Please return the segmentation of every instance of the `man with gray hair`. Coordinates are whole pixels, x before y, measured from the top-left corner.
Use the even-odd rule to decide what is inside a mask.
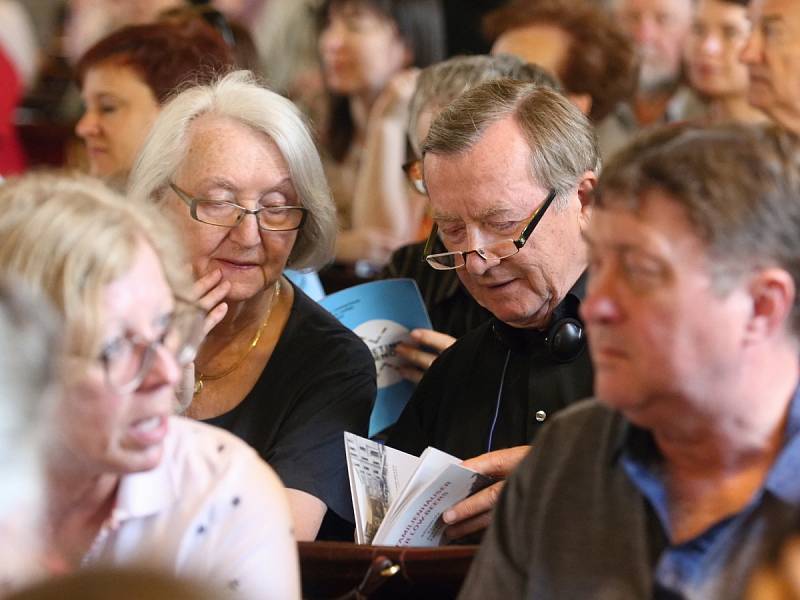
[[[741,598],[750,572],[783,534],[792,529],[800,514],[800,341],[800,237],[800,141],[781,129],[729,125],[706,129],[688,125],[663,128],[623,151],[602,175],[587,238],[590,276],[581,310],[588,329],[597,397],[559,413],[538,435],[535,448],[510,478],[460,598],[592,598],[622,600],[648,598]]]
[[[426,252],[426,260],[434,270],[454,270],[470,295],[494,317],[464,336],[434,362],[389,436],[389,444],[415,454],[430,445],[469,460],[467,466],[503,478],[528,450],[531,439],[552,413],[591,393],[591,368],[578,311],[587,256],[582,234],[589,221],[591,193],[600,167],[594,132],[587,118],[561,94],[535,84],[501,80],[485,83],[464,93],[435,119],[423,147],[423,170],[435,227],[430,242],[438,235],[445,251]],[[444,515],[452,538],[484,528],[501,482],[460,503]]]
[[[456,270],[442,271],[433,269],[424,261],[425,242],[421,241],[401,248],[394,252],[389,263],[382,273],[383,277],[411,277],[417,283],[429,314],[433,329],[414,329],[407,342],[396,346],[395,352],[408,361],[400,370],[404,377],[417,383],[436,357],[464,334],[489,319],[492,315],[471,297],[460,283]],[[510,79],[527,82],[561,91],[560,85],[554,77],[540,67],[508,54],[489,55],[457,56],[427,67],[420,72],[414,93],[409,104],[408,140],[414,159],[404,165],[410,183],[417,192],[427,196],[422,175],[422,146],[433,119],[453,101],[466,91],[487,81]],[[428,252],[445,252],[444,248],[438,238]]]

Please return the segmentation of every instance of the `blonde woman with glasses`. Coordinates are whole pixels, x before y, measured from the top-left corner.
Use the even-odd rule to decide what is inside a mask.
[[[45,452],[46,507],[45,547],[68,570],[87,565],[147,564],[183,576],[201,576],[223,588],[239,590],[249,597],[299,598],[298,566],[288,504],[280,480],[254,452],[229,433],[172,415],[182,371],[192,360],[205,330],[213,324],[198,307],[184,300],[193,294],[174,231],[146,206],[133,207],[94,180],[39,174],[6,183],[0,190],[0,268],[49,300],[63,324],[62,391],[53,408],[52,431]]]

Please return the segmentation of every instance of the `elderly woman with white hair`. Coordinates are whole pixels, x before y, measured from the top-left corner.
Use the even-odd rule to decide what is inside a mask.
[[[336,229],[335,211],[312,137],[293,103],[257,84],[250,73],[239,70],[210,85],[190,88],[168,102],[153,126],[129,180],[129,197],[133,203],[154,203],[181,228],[195,278],[195,297],[217,323],[200,347],[195,363],[194,399],[186,414],[225,428],[249,442],[277,472],[288,489],[298,540],[352,539],[353,519],[344,450],[343,431],[365,434],[376,389],[374,362],[365,344],[284,277],[283,268],[319,268],[331,259]]]
[[[87,565],[147,565],[181,576],[201,577],[254,598],[299,598],[299,575],[290,511],[283,487],[273,471],[242,441],[225,431],[172,415],[183,366],[190,362],[208,322],[202,309],[183,300],[193,292],[174,229],[148,206],[133,207],[94,179],[36,174],[0,186],[0,270],[13,276],[49,301],[63,326],[61,390],[53,404],[44,457],[45,502],[44,541],[46,553],[68,570]]]

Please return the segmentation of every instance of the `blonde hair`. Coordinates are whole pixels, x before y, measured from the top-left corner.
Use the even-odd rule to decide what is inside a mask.
[[[161,202],[169,183],[178,170],[188,151],[189,129],[193,121],[206,113],[229,118],[266,135],[276,144],[288,166],[292,181],[304,207],[308,209],[307,219],[297,238],[289,258],[289,266],[296,269],[311,267],[320,268],[332,259],[337,225],[336,212],[327,184],[319,155],[310,132],[299,111],[292,102],[260,85],[250,71],[236,71],[211,84],[189,88],[178,95],[166,105],[155,122],[135,164],[129,180],[129,196],[134,203]]]
[[[191,284],[176,231],[147,205],[131,208],[124,199],[97,180],[77,174],[36,173],[10,180],[0,187],[0,269],[48,300],[64,323],[65,351],[89,357],[97,354],[101,341],[98,329],[105,287],[130,268],[139,244],[143,241],[153,247],[160,259],[167,280],[175,296],[187,296]]]

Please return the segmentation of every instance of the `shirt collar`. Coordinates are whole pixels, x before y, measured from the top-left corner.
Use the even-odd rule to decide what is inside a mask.
[[[616,452],[612,453],[612,460],[616,462],[621,460],[626,473],[637,488],[650,500],[660,517],[664,517],[666,499],[662,489],[660,465],[663,458],[650,432],[627,422],[619,438]],[[796,477],[800,469],[800,386],[795,391],[789,405],[783,445],[767,476],[763,488],[784,501],[793,504],[800,503],[800,478]]]
[[[170,468],[170,451],[169,444],[165,444],[161,460],[158,466],[148,471],[125,475],[121,478],[114,508],[110,518],[110,525],[112,529],[128,519],[142,518],[161,512],[178,500],[177,486]]]
[[[800,387],[797,387],[789,407],[783,445],[767,477],[764,487],[776,496],[787,502],[794,504],[800,503],[800,479],[797,475],[800,470]]]

